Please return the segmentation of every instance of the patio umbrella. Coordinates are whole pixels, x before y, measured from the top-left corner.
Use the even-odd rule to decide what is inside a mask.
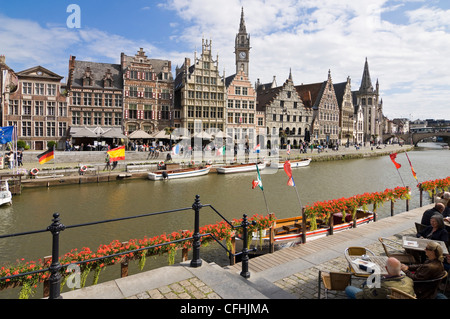
[[[213,137],[211,135],[204,131],[197,133],[192,137],[197,138],[199,138],[209,140]]]
[[[138,130],[133,132],[129,135],[129,139],[148,139],[152,138],[152,135],[151,135],[146,132],[142,130]]]
[[[213,133],[214,138],[218,139],[223,138],[221,139],[226,138],[230,138],[232,137],[228,135],[222,131],[220,131],[218,132],[214,134]]]
[[[152,138],[159,139],[170,139],[170,135],[167,135],[165,130],[162,130],[157,133],[151,136]]]

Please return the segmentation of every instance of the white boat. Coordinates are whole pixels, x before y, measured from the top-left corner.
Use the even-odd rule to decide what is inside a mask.
[[[266,163],[260,163],[258,164],[254,163],[250,163],[248,164],[240,164],[232,165],[217,167],[217,172],[222,174],[237,173],[256,171],[256,166],[257,164],[259,170],[263,170],[266,166]]]
[[[309,166],[310,162],[311,162],[311,158],[304,158],[306,159],[294,160],[290,160],[291,168],[295,168]],[[284,163],[286,162],[279,162],[278,164],[278,168],[284,168]]]
[[[182,169],[166,170],[153,172],[149,172],[147,177],[151,180],[155,180],[173,179],[193,177],[205,175],[209,173],[211,166],[207,166],[205,167],[197,167]]]
[[[10,190],[9,189],[9,185],[7,180],[3,180],[5,181],[1,181],[0,198],[0,206],[7,204],[12,204],[12,194]]]

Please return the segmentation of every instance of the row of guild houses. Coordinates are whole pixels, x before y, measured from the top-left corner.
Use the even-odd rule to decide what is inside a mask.
[[[66,141],[85,147],[103,144],[110,145],[124,143],[129,139],[148,141],[161,131],[179,129],[189,138],[206,131],[213,138],[220,132],[229,142],[252,147],[257,144],[270,147],[275,146],[297,148],[306,143],[337,145],[372,142],[379,141],[384,129],[383,104],[379,96],[379,84],[373,87],[366,57],[360,89],[352,91],[350,76],[343,82],[333,83],[330,70],[325,81],[308,84],[295,84],[291,70],[283,84],[278,85],[275,76],[269,83],[261,83],[259,79],[253,85],[249,79],[250,61],[250,36],[247,31],[242,9],[238,33],[235,39],[235,73],[228,76],[219,73],[219,56],[212,53],[212,41],[203,39],[201,53],[195,52],[193,60],[186,58],[181,66],[177,66],[173,77],[171,60],[150,59],[142,48],[134,55],[129,56],[121,53],[120,64],[103,63],[77,60],[74,55],[69,58],[67,83],[62,83],[63,77],[41,66],[17,72],[8,67],[5,56],[0,56],[1,104],[1,114],[2,126],[16,126],[18,134],[18,139],[24,141],[30,149],[43,150],[49,141],[57,141],[59,149],[63,149]]]

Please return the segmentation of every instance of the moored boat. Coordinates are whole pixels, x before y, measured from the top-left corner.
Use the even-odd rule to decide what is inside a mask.
[[[290,160],[291,168],[295,168],[309,166],[311,161],[311,158],[303,158],[305,159],[295,160]],[[278,168],[284,168],[284,163],[286,162],[279,162],[278,164]]]
[[[257,163],[259,164],[254,163],[250,163],[248,164],[240,164],[232,165],[217,167],[217,172],[222,174],[237,173],[247,172],[256,171],[256,166],[257,164],[259,170],[263,170],[267,164],[263,163]]]
[[[253,232],[251,247],[258,247],[258,253],[264,253],[269,251],[269,247],[273,244],[274,250],[278,250],[289,247],[302,243],[303,232],[302,231],[302,216],[289,218],[277,219],[273,226],[273,240],[270,235],[271,229],[262,230],[262,241],[261,241],[259,232]],[[317,228],[314,230],[310,230],[309,221],[306,226],[306,241],[312,240],[327,236],[330,234],[330,227],[328,223],[326,224],[319,220],[317,222]],[[354,222],[349,214],[343,221],[342,214],[335,214],[333,220],[333,233],[344,231],[353,228]],[[374,213],[370,211],[357,210],[355,218],[356,226],[368,223],[374,221]],[[242,241],[240,240],[235,242],[242,245]]]
[[[204,167],[195,167],[182,169],[166,170],[151,172],[148,173],[148,178],[151,180],[155,180],[174,179],[194,177],[206,175],[209,173],[211,166]]]
[[[0,196],[0,206],[7,204],[12,204],[12,194],[10,190],[9,189],[9,185],[7,180],[3,180],[1,181]]]

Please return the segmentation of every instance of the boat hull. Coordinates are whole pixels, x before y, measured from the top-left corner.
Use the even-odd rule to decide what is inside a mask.
[[[254,164],[248,164],[234,165],[218,167],[216,168],[217,172],[218,173],[222,174],[239,173],[247,172],[256,171],[256,164],[252,163]],[[266,166],[265,162],[257,165],[259,170],[263,170]]]
[[[302,243],[303,239],[302,232],[301,231],[279,235],[274,235],[274,250],[279,250],[285,248],[294,246]],[[266,234],[263,233],[262,244],[258,233],[253,233],[251,247],[257,248],[257,253],[260,254],[269,252],[270,244],[270,239],[268,235],[269,230],[265,230]],[[316,230],[306,232],[306,241],[309,241],[324,237],[329,235],[329,227],[322,225],[322,227],[319,226]],[[339,224],[335,224],[333,228],[333,234],[338,233],[353,228],[353,221],[345,222]],[[374,216],[373,212],[365,212],[362,217],[356,219],[356,224],[357,226],[369,223],[374,220]],[[242,249],[242,240],[236,239],[236,249],[238,250]]]
[[[185,178],[196,177],[206,175],[209,173],[211,167],[209,165],[208,167],[202,168],[184,169],[168,171],[152,172],[148,173],[148,179],[156,181],[165,179],[163,172],[166,172],[167,176],[167,179],[176,179]]]
[[[299,160],[295,160],[291,161],[290,160],[291,168],[305,167],[310,165],[311,160],[309,157],[308,159]],[[278,168],[284,168],[284,162],[280,162],[279,164],[278,162]]]

